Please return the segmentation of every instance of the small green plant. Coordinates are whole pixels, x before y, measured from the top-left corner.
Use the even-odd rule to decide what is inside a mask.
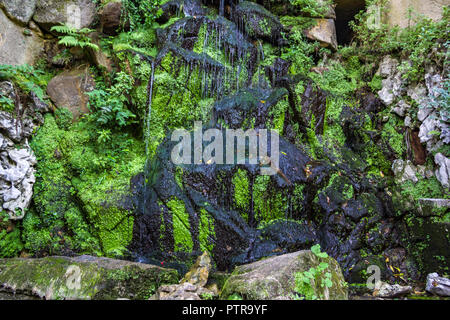
[[[11,81],[20,88],[23,92],[27,94],[33,91],[39,99],[44,100],[45,98],[43,87],[47,86],[46,80],[44,77],[44,72],[26,64],[18,66],[0,64],[0,81],[8,80]],[[12,99],[3,99],[3,103],[8,103],[9,107],[11,107]]]
[[[329,11],[329,7],[331,6],[333,1],[329,0],[318,1],[316,0],[290,0],[290,3],[295,6],[299,7],[303,13],[307,14],[313,17],[324,17],[325,14]]]
[[[242,296],[238,295],[240,294],[235,293],[231,295],[228,297],[228,300],[243,300]]]
[[[128,22],[130,26],[130,31],[132,31],[136,28],[140,26],[151,27],[153,23],[163,12],[160,7],[162,0],[122,0],[122,5],[124,10],[124,14],[122,16],[124,25]]]
[[[203,293],[200,295],[201,299],[206,300],[213,300],[214,296],[212,293],[206,292],[208,293]]]
[[[124,72],[118,72],[115,77],[115,83],[109,87],[102,83],[97,83],[97,87],[94,91],[87,93],[90,98],[88,104],[90,108],[94,113],[94,118],[96,119],[97,123],[103,126],[115,127],[117,126],[122,127],[131,123],[132,119],[137,116],[127,109],[128,95],[133,86],[133,78]],[[104,136],[100,139],[106,139],[106,132],[103,132]]]
[[[4,96],[0,96],[0,110],[2,110],[10,112],[14,110],[15,106],[14,101],[8,97]]]
[[[79,30],[73,27],[66,25],[61,25],[57,26],[53,26],[50,30],[62,34],[59,38],[59,44],[65,45],[67,47],[79,47],[83,49],[88,48],[98,51],[99,49],[98,45],[92,43],[91,39],[89,38],[89,34],[93,32],[94,30],[87,28],[83,28]]]
[[[322,297],[318,296],[315,289],[314,289],[317,284],[321,287],[332,288],[331,272],[324,272],[330,265],[322,260],[316,268],[311,267],[308,271],[298,272],[295,275],[295,291],[300,295],[295,295],[293,299],[297,299],[316,300]],[[324,259],[328,257],[328,254],[324,252],[321,252],[319,243],[315,245],[313,247],[312,245],[311,250],[314,255],[321,259]]]
[[[69,109],[65,108],[58,108],[55,112],[55,116],[56,122],[59,128],[63,130],[67,130],[71,127],[73,119],[73,115],[71,111]]]

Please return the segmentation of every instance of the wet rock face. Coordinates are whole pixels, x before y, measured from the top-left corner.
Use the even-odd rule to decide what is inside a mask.
[[[232,96],[227,97],[215,105],[214,110],[215,119],[223,121],[233,129],[248,129],[249,123],[245,121],[251,118],[255,119],[254,126],[256,128],[263,128],[268,116],[270,109],[276,105],[287,93],[285,89],[281,88],[274,90],[263,90],[251,89],[243,90]]]
[[[264,39],[272,43],[281,45],[285,42],[282,36],[283,27],[278,18],[263,7],[253,2],[243,1],[236,6],[232,15],[232,19],[235,20],[236,24],[242,26],[248,36],[259,39]]]
[[[352,266],[360,260],[359,249],[371,243],[379,242],[381,250],[397,243],[393,225],[384,235],[380,232],[390,211],[384,193],[365,178],[361,179],[359,171],[364,169],[350,149],[342,152],[344,160],[333,163],[314,160],[299,148],[280,137],[280,160],[277,174],[270,177],[259,176],[259,166],[250,164],[232,165],[203,164],[199,165],[174,165],[169,158],[176,143],[167,141],[161,145],[156,157],[147,168],[147,185],[142,183],[143,177],[134,180],[137,215],[131,249],[140,256],[159,261],[174,261],[208,247],[219,270],[228,270],[234,266],[258,260],[264,257],[306,249],[318,242],[345,267],[344,272],[348,278]],[[249,119],[255,119],[254,128],[265,128],[265,123],[257,120],[259,114],[269,113],[285,95],[285,91],[277,89],[271,91],[246,89],[226,98],[215,105],[216,121],[226,127],[245,127]],[[367,231],[376,228],[372,239],[366,240]]]
[[[334,119],[327,119],[327,109],[333,97],[323,90],[314,88],[314,83],[308,79],[289,76],[290,62],[279,58],[271,59],[269,65],[261,64],[267,46],[279,43],[277,20],[259,5],[233,1],[206,1],[202,4],[218,10],[220,16],[204,15],[208,10],[195,1],[186,2],[188,7],[182,6],[180,1],[166,2],[164,22],[182,10],[186,16],[157,31],[159,52],[154,62],[155,80],[148,85],[158,92],[152,97],[169,109],[192,100],[211,99],[209,116],[203,119],[202,133],[214,128],[223,135],[227,129],[256,129],[275,128],[280,131],[280,161],[273,176],[259,175],[260,165],[250,163],[247,154],[241,157],[246,163],[230,164],[217,164],[210,158],[195,166],[190,162],[176,164],[171,161],[172,151],[179,141],[170,141],[170,132],[158,147],[155,156],[148,162],[144,173],[133,178],[132,184],[135,218],[131,250],[136,258],[153,263],[170,265],[186,272],[187,267],[200,252],[209,251],[218,270],[231,270],[234,266],[253,262],[262,258],[308,249],[316,242],[339,262],[346,278],[360,280],[370,261],[382,266],[388,275],[382,254],[395,258],[403,273],[417,279],[416,267],[410,267],[404,243],[405,226],[396,220],[398,216],[387,183],[387,176],[396,152],[391,146],[379,146],[385,139],[376,131],[385,124],[376,115],[388,105],[398,116],[413,117],[409,98],[420,100],[428,88],[407,88],[397,68],[400,62],[389,56],[382,61],[377,75],[383,79],[382,88],[377,97],[366,87],[355,93],[358,107],[342,105]],[[403,134],[415,133],[408,138],[412,162],[398,162],[395,167],[396,179],[402,183],[418,183],[416,175],[431,179],[429,168],[422,166],[425,150],[419,147],[420,134],[410,118],[411,129],[397,128],[397,123],[391,123],[394,138],[400,141]],[[324,145],[322,139],[330,125],[339,129],[340,148]],[[164,293],[194,292],[198,289],[187,286],[179,292],[168,288]],[[175,92],[172,83],[184,84],[181,93]],[[299,132],[310,140],[308,144],[300,143]],[[302,81],[302,96],[297,93],[298,81]],[[202,141],[202,151],[211,146],[208,141]],[[170,86],[160,88],[165,76]],[[430,77],[429,83],[436,83],[437,77]],[[186,134],[193,140],[194,134],[192,130]],[[161,90],[171,96],[162,98]],[[177,127],[192,126],[181,122]],[[315,73],[327,72],[316,68]],[[374,158],[372,152],[381,152]],[[222,149],[227,145],[223,139]]]

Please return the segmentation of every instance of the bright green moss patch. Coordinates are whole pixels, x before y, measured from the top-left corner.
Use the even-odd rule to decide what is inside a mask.
[[[129,184],[132,177],[143,170],[145,155],[143,143],[133,138],[126,133],[120,133],[108,130],[108,143],[104,144],[97,139],[98,135],[96,125],[87,119],[74,124],[67,130],[60,129],[52,115],[46,115],[44,123],[30,144],[38,159],[34,200],[36,211],[27,215],[24,221],[24,236],[25,248],[33,253],[44,253],[55,254],[67,250],[81,253],[121,255],[131,240],[133,220],[122,204],[129,191]]]
[[[215,233],[214,220],[212,216],[203,208],[200,211],[199,237],[200,247],[201,251],[206,251],[211,252],[214,247]]]
[[[189,215],[186,211],[184,201],[174,198],[167,202],[167,206],[169,209],[172,215],[173,231],[173,235],[175,243],[175,251],[191,252],[193,248],[193,242],[190,230]]]
[[[172,284],[178,282],[178,274],[176,270],[157,267],[118,260],[106,259],[106,260],[83,256],[75,258],[61,257],[50,257],[39,259],[0,259],[0,268],[2,272],[0,276],[0,281],[7,289],[49,300],[76,299],[89,299],[114,300],[118,298],[135,299],[148,299],[162,284]]]
[[[400,159],[406,150],[405,146],[405,142],[403,134],[399,133],[398,129],[402,127],[398,120],[395,116],[391,116],[386,124],[385,124],[381,133],[381,136],[385,144],[389,145]]]
[[[255,217],[257,221],[267,221],[279,218],[284,218],[286,215],[288,207],[288,201],[286,197],[282,192],[274,193],[269,193],[266,191],[270,189],[270,176],[257,176],[253,185],[253,191],[254,209]]]

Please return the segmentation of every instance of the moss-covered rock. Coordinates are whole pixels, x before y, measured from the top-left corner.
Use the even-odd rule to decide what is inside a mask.
[[[160,285],[178,283],[178,272],[172,269],[166,269],[155,266],[105,258],[98,258],[90,256],[81,256],[74,258],[55,256],[37,259],[24,259],[20,258],[8,259],[0,259],[0,291],[19,293],[37,297],[48,300],[77,299],[91,299],[108,300],[121,298],[134,299],[148,299],[157,289]]]
[[[72,252],[116,256],[123,254],[131,240],[134,220],[130,213],[133,204],[127,200],[130,193],[130,178],[143,169],[145,159],[144,144],[125,133],[110,132],[111,143],[107,147],[97,141],[97,134],[95,125],[86,120],[76,123],[66,130],[59,128],[53,115],[46,115],[45,124],[40,128],[31,145],[38,159],[37,172],[37,182],[35,186],[34,208],[24,219],[24,236],[25,248],[35,255],[46,254],[59,254]]]
[[[306,250],[262,260],[250,264],[237,267],[225,284],[221,294],[221,299],[226,299],[233,295],[237,294],[246,299],[293,299],[296,293],[306,297],[307,292],[299,292],[296,289],[296,274],[310,270],[310,268],[316,268],[322,263],[326,263],[327,267],[311,281],[310,286],[307,290],[312,290],[318,298],[336,300],[347,299],[348,295],[343,275],[338,263],[332,258],[328,257],[324,258],[320,258],[311,251]],[[322,285],[322,281],[328,277],[331,281],[331,286]]]

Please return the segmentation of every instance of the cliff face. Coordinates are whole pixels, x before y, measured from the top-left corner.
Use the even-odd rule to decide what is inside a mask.
[[[423,15],[435,21],[438,21],[442,19],[442,9],[446,6],[450,5],[450,0],[429,0],[425,1],[415,0],[391,0],[393,1],[388,1],[387,6],[388,11],[385,15],[385,19],[387,23],[391,26],[398,26],[402,28],[408,27],[413,22],[408,13],[410,9],[412,13],[412,18],[416,15]]]
[[[369,264],[380,267],[383,279],[423,279],[429,271],[448,272],[449,250],[448,226],[449,216],[450,138],[448,100],[448,11],[444,7],[449,1],[389,1],[385,7],[377,1],[315,1],[311,0],[209,1],[199,0],[96,2],[87,0],[31,1],[0,1],[0,203],[3,208],[0,219],[0,257],[92,254],[168,265],[184,272],[199,252],[209,251],[218,270],[226,270],[270,256],[307,249],[318,242],[340,265],[348,282],[365,282]],[[173,129],[186,128],[185,136],[194,138],[196,130],[226,135],[226,129],[259,130],[272,129],[279,131],[279,158],[273,176],[264,176],[246,153],[241,162],[223,164],[207,157],[198,163],[175,163],[171,157],[176,142],[171,140]],[[414,15],[423,14],[431,19],[418,18],[410,25],[405,10],[411,4]],[[212,145],[206,138],[201,143],[202,152]],[[202,121],[203,127],[194,126],[194,121]]]

